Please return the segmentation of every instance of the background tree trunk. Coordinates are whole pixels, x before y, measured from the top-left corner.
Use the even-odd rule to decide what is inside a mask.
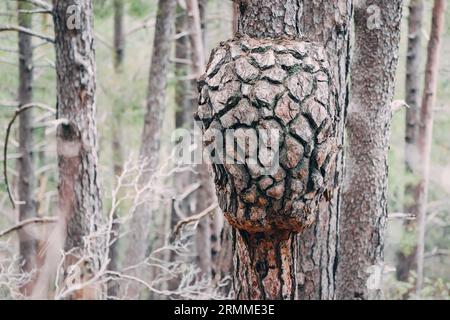
[[[124,28],[124,0],[114,0],[114,50],[113,55],[114,67],[117,77],[121,76],[123,67],[125,43]],[[123,161],[122,130],[121,131],[123,112],[122,101],[115,101],[112,112],[112,116],[113,116],[111,129],[112,141],[113,165],[114,175],[117,177],[121,175],[123,170]],[[119,241],[117,240],[110,246],[109,257],[110,261],[109,266],[109,270],[118,271],[119,247]],[[117,295],[119,287],[117,283],[111,283],[108,287],[108,296],[114,297]],[[112,230],[113,234],[113,238],[118,236],[120,224],[114,223]],[[118,217],[117,209],[112,218],[116,221]]]
[[[408,28],[408,44],[406,64],[406,74],[405,89],[406,97],[405,101],[409,107],[406,110],[405,123],[405,163],[406,173],[411,176],[417,173],[417,164],[418,160],[417,149],[417,141],[419,128],[420,106],[421,53],[423,20],[424,12],[424,4],[423,0],[411,0],[409,7]],[[408,281],[410,270],[414,269],[416,250],[416,246],[412,244],[407,243],[407,250],[402,249],[397,252],[396,276],[399,281]],[[415,213],[414,205],[417,194],[417,187],[415,182],[408,180],[405,186],[405,198],[404,213]],[[408,235],[416,231],[416,222],[413,220],[406,220],[404,224],[404,233]]]
[[[142,186],[148,183],[155,172],[157,168],[159,160],[161,126],[166,104],[166,95],[167,77],[174,26],[176,0],[159,0],[158,5],[152,59],[150,69],[147,103],[142,136],[142,142],[140,152],[140,157],[145,162],[144,171],[141,177],[140,182]],[[130,222],[130,228],[132,231],[127,238],[128,244],[125,259],[128,265],[134,265],[144,260],[146,253],[150,246],[149,239],[149,232],[152,219],[152,213],[153,200],[151,195],[147,194],[148,199],[135,210]],[[139,295],[140,287],[136,284],[131,284],[127,292],[128,297],[135,298]],[[142,269],[139,274],[142,276]]]
[[[118,76],[122,71],[124,56],[125,45],[124,26],[123,22],[124,18],[124,0],[114,0],[114,68]],[[121,175],[123,168],[123,148],[121,138],[121,119],[123,116],[121,104],[121,101],[116,102],[113,110],[112,133],[112,145],[114,173],[117,177]]]
[[[369,267],[382,269],[384,256],[384,236],[387,218],[387,178],[388,172],[387,163],[391,116],[391,104],[394,92],[400,33],[400,23],[402,15],[402,0],[373,0],[355,7],[355,49],[351,69],[351,97],[347,117],[348,152],[346,158],[346,165],[343,196],[342,211],[339,227],[339,257],[337,275],[337,299],[375,299],[380,297],[381,278],[375,269],[370,272]],[[372,287],[368,286],[368,280],[371,276],[376,283]]]
[[[57,147],[59,174],[59,214],[61,219],[66,225],[65,251],[77,248],[84,248],[84,237],[95,232],[98,222],[101,217],[101,205],[97,171],[97,142],[95,92],[96,92],[95,61],[92,0],[80,0],[78,1],[54,1],[54,18],[57,82],[57,117],[65,121],[57,129]],[[83,270],[83,276],[87,278],[95,271]],[[80,292],[78,298],[93,298],[93,296],[87,296]]]
[[[19,215],[19,221],[37,216],[34,194],[35,181],[33,147],[33,136],[32,127],[33,123],[32,114],[32,109],[28,109],[20,114],[19,119],[19,149],[18,170],[19,174],[18,181],[18,185],[19,201],[22,202],[18,205]],[[19,107],[28,104],[32,102],[33,86],[33,58],[32,37],[23,33],[19,33],[19,49],[18,53],[19,57],[19,82],[18,95]],[[20,246],[20,255],[23,260],[22,270],[29,273],[33,271],[37,272],[37,240],[23,228],[18,231]],[[30,29],[32,28],[32,15],[18,12],[19,26]],[[21,288],[21,292],[26,296],[31,294],[37,275],[34,275],[31,281]],[[30,10],[32,6],[24,2],[18,2],[18,10]]]
[[[417,275],[416,290],[419,295],[423,285],[424,273],[425,235],[426,231],[426,219],[428,195],[429,175],[431,150],[433,126],[433,109],[435,104],[439,66],[439,62],[441,43],[441,38],[444,28],[444,24],[446,0],[435,0],[432,16],[432,23],[426,63],[424,89],[422,96],[419,131],[417,142],[420,166],[419,171],[420,178],[418,186],[417,205],[418,236],[417,243]]]
[[[323,43],[326,49],[333,83],[336,87],[337,94],[336,99],[336,116],[335,133],[338,152],[333,169],[334,181],[329,187],[330,192],[328,196],[330,202],[322,201],[315,225],[311,228],[307,229],[298,236],[299,255],[298,260],[298,298],[304,300],[334,299],[335,289],[338,237],[338,221],[340,214],[341,188],[344,168],[343,153],[345,116],[348,102],[348,84],[350,53],[350,40],[352,9],[352,2],[348,0],[331,1],[327,0],[319,1],[300,1],[302,11],[299,27],[301,34],[311,41]]]

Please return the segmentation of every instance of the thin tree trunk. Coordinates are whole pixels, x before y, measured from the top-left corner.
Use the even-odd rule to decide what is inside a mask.
[[[30,109],[21,113],[19,117],[19,152],[21,156],[18,160],[18,187],[19,199],[22,203],[18,205],[19,213],[19,221],[37,216],[34,194],[35,178],[34,168],[32,120],[32,110]],[[18,95],[19,107],[32,102],[33,84],[33,60],[32,37],[23,33],[19,33],[19,84]],[[38,272],[37,267],[37,240],[30,235],[25,228],[18,231],[20,246],[20,255],[23,260],[22,271],[27,273]],[[20,13],[18,12],[19,26],[30,29],[32,28],[32,15]],[[35,274],[30,281],[21,288],[21,292],[26,296],[31,294],[37,275]],[[18,10],[29,10],[32,6],[23,2],[18,2]]]
[[[54,0],[54,20],[56,59],[57,83],[57,118],[66,120],[57,129],[57,149],[59,173],[59,213],[61,221],[65,222],[66,231],[65,250],[83,250],[85,244],[84,237],[94,233],[101,218],[101,204],[98,180],[97,157],[97,139],[95,94],[96,90],[94,37],[92,0],[58,1]],[[82,271],[83,279],[89,279],[97,266],[95,261],[89,261],[93,264],[86,266],[86,270]],[[74,294],[79,298],[92,298],[97,297],[98,291],[94,290],[88,290]],[[72,254],[67,261],[71,263]]]
[[[411,176],[417,173],[417,164],[418,160],[417,149],[417,142],[419,127],[420,105],[421,53],[423,20],[424,12],[424,4],[423,0],[411,0],[409,7],[408,28],[408,46],[406,64],[406,73],[405,90],[406,96],[405,101],[409,107],[406,110],[405,125],[405,167],[407,175]],[[415,263],[416,245],[407,243],[407,249],[400,249],[397,254],[396,276],[399,281],[407,281],[411,270],[415,269]],[[417,211],[414,207],[415,200],[417,195],[417,187],[416,183],[408,181],[405,186],[405,198],[404,213],[413,213]],[[408,240],[410,234],[416,231],[416,221],[407,219],[404,223],[404,232]],[[403,239],[402,244],[407,240]]]
[[[400,24],[402,13],[402,0],[369,0],[355,8],[355,49],[351,69],[351,96],[347,119],[348,152],[346,158],[346,165],[343,194],[342,211],[339,227],[339,257],[337,275],[337,299],[375,299],[381,296],[380,286],[384,255],[384,236],[387,218],[387,163],[391,116],[391,105],[394,93],[400,34]],[[368,283],[373,280],[373,284]]]
[[[189,39],[187,35],[176,38],[175,47],[175,56],[177,60],[175,64],[175,73],[177,78],[175,88],[175,103],[176,107],[175,114],[175,125],[177,129],[192,129],[192,118],[191,81],[186,80],[189,70],[190,52]],[[174,186],[177,192],[177,195],[181,195],[192,182],[192,176],[191,172],[181,172],[176,174],[174,181]],[[187,31],[187,15],[184,8],[177,4],[177,14],[175,22],[175,33],[180,34]],[[174,201],[171,213],[170,230],[173,231],[180,218],[175,207]],[[186,215],[190,215],[190,196],[180,202],[180,210]],[[169,290],[174,290],[179,286],[180,278],[173,278],[168,280],[168,286]],[[179,259],[174,252],[170,252],[169,261],[173,262],[175,259]]]
[[[117,78],[121,75],[123,66],[125,42],[124,33],[124,0],[114,0],[114,67]],[[121,175],[123,170],[123,165],[122,130],[122,123],[123,112],[122,101],[116,101],[112,111],[113,116],[112,127],[112,146],[114,174],[117,177]],[[119,241],[116,240],[110,247],[109,256],[110,261],[109,266],[109,270],[118,271],[119,247]],[[117,283],[111,283],[108,288],[108,296],[113,297],[117,295],[119,287]],[[113,238],[117,237],[120,225],[116,223],[112,227]],[[118,217],[117,210],[112,217],[116,221]]]
[[[140,156],[146,163],[139,183],[144,186],[148,183],[155,172],[157,168],[159,160],[160,144],[160,135],[166,102],[166,95],[167,77],[174,26],[176,0],[159,0],[158,4],[152,59],[150,70],[146,111],[142,136],[142,142],[140,152]],[[152,194],[147,194],[148,199],[135,210],[131,219],[130,226],[131,231],[128,237],[128,247],[126,251],[125,261],[130,265],[134,265],[144,260],[149,246],[149,234],[153,211]],[[133,283],[128,290],[128,297],[135,298],[139,295],[140,288],[137,284]],[[137,270],[137,276],[142,277],[142,270]]]
[[[332,295],[330,288],[334,277],[322,278],[322,273],[333,272],[334,256],[336,248],[337,212],[339,191],[335,190],[340,179],[341,161],[340,151],[342,144],[346,89],[350,1],[336,1],[302,2],[266,0],[248,0],[239,2],[239,19],[238,36],[214,50],[204,78],[200,82],[200,105],[196,116],[203,121],[205,134],[204,141],[206,147],[221,148],[214,139],[216,129],[223,134],[226,128],[246,128],[244,135],[251,134],[256,127],[275,129],[285,141],[279,149],[281,165],[269,177],[261,175],[261,164],[268,159],[258,151],[259,164],[255,165],[245,160],[244,164],[213,164],[219,203],[227,219],[235,229],[233,241],[234,255],[234,287],[237,299],[294,299],[298,291],[301,298],[308,299]],[[297,291],[296,255],[301,257],[300,265],[302,280],[301,287]],[[297,244],[303,247],[299,255]],[[299,241],[294,235],[300,231]],[[319,214],[321,203],[323,212]]]
[[[175,67],[177,79],[175,91],[175,102],[176,106],[175,121],[176,128],[191,128],[192,118],[192,106],[189,98],[190,86],[190,82],[185,79],[188,74],[189,66],[188,61],[190,61],[190,49],[188,36],[182,36],[177,39],[175,45],[175,56],[177,60]],[[180,34],[187,31],[187,16],[183,8],[178,5],[177,10],[177,17],[175,22],[176,34]]]
[[[187,13],[188,17],[188,24],[191,52],[192,70],[197,79],[204,71],[205,63],[204,34],[202,31],[202,19],[198,0],[186,0]],[[201,271],[205,276],[210,277],[212,265],[211,238],[212,232],[209,217],[207,217],[198,222],[196,238],[196,250],[197,248],[196,262]],[[196,211],[200,212],[209,207],[215,199],[215,195],[213,189],[207,166],[204,163],[195,167],[198,174],[195,178],[199,180],[201,184],[200,188],[195,193]],[[193,106],[197,104],[197,99],[193,98]],[[197,87],[194,79],[193,88]],[[202,5],[204,15],[206,8]]]
[[[417,275],[416,290],[419,295],[422,288],[424,279],[424,260],[425,246],[426,218],[428,194],[430,159],[432,141],[433,121],[433,109],[436,99],[436,95],[438,76],[441,42],[441,38],[444,28],[446,0],[435,0],[432,16],[432,23],[426,63],[424,89],[422,97],[419,132],[417,141],[420,169],[419,168],[420,180],[418,185],[417,210],[418,229],[417,250]]]
[[[225,296],[229,295],[233,296],[232,287],[232,277],[234,272],[233,267],[233,251],[232,242],[233,236],[232,232],[235,232],[229,223],[226,220],[221,223],[222,227],[220,231],[215,233],[220,235],[219,240],[219,250],[217,251],[215,259],[213,259],[214,263],[213,272],[214,282],[216,286],[221,285],[219,292]]]
[[[417,140],[419,131],[420,101],[421,58],[422,40],[422,29],[424,10],[424,5],[423,0],[412,0],[409,6],[408,29],[408,50],[406,58],[406,78],[405,87],[406,97],[405,101],[407,105],[405,121],[406,125],[405,130],[405,166],[407,175],[412,176],[417,174],[418,156],[417,151]],[[402,240],[402,248],[396,253],[397,259],[396,273],[398,281],[408,281],[410,271],[415,269],[415,258],[417,248],[415,244],[404,243],[409,240]],[[408,181],[405,185],[405,199],[404,212],[412,214],[416,214],[415,201],[418,192],[416,183],[412,181]],[[405,238],[409,239],[411,234],[416,232],[417,223],[413,220],[408,220],[403,223]]]
[[[303,9],[300,21],[300,31],[309,40],[323,43],[326,50],[331,71],[332,81],[336,88],[337,94],[335,104],[335,135],[338,151],[331,170],[335,180],[329,186],[330,191],[326,198],[331,199],[328,203],[323,199],[317,215],[315,226],[304,231],[298,237],[299,256],[298,261],[298,298],[304,300],[334,299],[335,289],[338,237],[338,220],[340,216],[341,188],[344,169],[343,153],[344,135],[344,123],[348,100],[348,83],[350,56],[350,39],[352,8],[351,1],[345,0],[334,1],[323,0],[319,1],[302,1]]]

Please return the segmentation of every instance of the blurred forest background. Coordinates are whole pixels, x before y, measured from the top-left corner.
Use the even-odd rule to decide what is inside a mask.
[[[104,215],[112,211],[122,217],[136,204],[129,199],[117,206],[116,197],[126,191],[120,190],[114,193],[119,181],[117,175],[126,170],[125,179],[134,179],[138,170],[134,164],[139,154],[147,93],[149,65],[151,61],[157,1],[141,0],[124,0],[123,41],[123,60],[118,68],[114,50],[114,27],[115,7],[113,0],[94,0],[97,77],[97,110],[99,173]],[[434,107],[434,122],[425,246],[425,279],[421,297],[429,299],[450,299],[450,58],[450,10],[447,10],[445,31],[443,37],[436,105]],[[415,271],[411,272],[407,281],[398,281],[395,270],[399,251],[410,253],[416,244],[416,237],[404,235],[404,205],[411,199],[405,198],[405,185],[414,178],[405,173],[405,107],[393,114],[389,156],[389,218],[386,240],[386,258],[387,272],[383,281],[383,290],[387,299],[415,298],[411,291],[415,282]],[[177,113],[180,109],[177,89],[181,81],[190,84],[195,77],[189,69],[190,57],[179,50],[172,50],[168,78],[168,92],[161,137],[161,176],[153,186],[159,199],[157,218],[150,233],[162,246],[169,241],[175,224],[172,218],[174,199],[180,196],[178,173],[173,174],[170,160]],[[34,163],[36,180],[34,194],[38,216],[51,218],[57,215],[57,192],[58,178],[55,131],[57,124],[51,111],[35,108],[33,112]],[[6,129],[15,113],[19,80],[17,56],[18,32],[0,32],[0,149],[4,148]],[[54,108],[56,103],[55,55],[53,45],[44,40],[34,37],[33,78],[33,100]],[[233,5],[231,1],[209,0],[205,3],[203,24],[206,56],[221,42],[233,36]],[[17,271],[19,242],[17,232],[9,232],[0,238],[0,298],[18,298],[20,294],[11,287],[23,281]],[[409,0],[404,5],[395,100],[405,100],[405,68],[407,57],[407,21]],[[17,194],[17,160],[20,156],[18,149],[18,120],[11,128],[7,158],[9,183],[13,194]],[[17,211],[11,206],[3,175],[0,179],[0,232],[16,224],[18,220]],[[205,292],[209,282],[199,277],[194,288],[187,287],[191,294],[177,292],[175,296],[187,298],[210,297],[227,297],[230,292]],[[0,25],[17,25],[17,1],[1,1],[0,6]],[[52,34],[52,20],[48,15],[32,14],[33,30],[41,34]],[[40,235],[41,252],[45,252],[48,237],[52,235],[52,222],[28,226],[30,232]],[[423,35],[426,40],[430,29],[432,1],[425,1]],[[161,298],[169,295],[171,284],[161,285],[165,278],[160,278],[152,297]],[[196,250],[201,251],[202,243],[198,241],[189,254],[182,257],[182,261],[191,261],[194,268],[198,264]],[[419,74],[422,80],[424,73],[427,41],[422,41],[422,62]],[[187,30],[177,27],[175,38],[166,40],[174,43],[186,36]],[[118,249],[118,264],[122,263],[126,246],[121,244]],[[220,214],[204,216],[205,221],[220,219]],[[170,250],[157,260],[171,259]],[[196,213],[195,202],[188,211]],[[191,235],[187,230],[186,237],[195,237],[195,229]],[[220,243],[220,231],[215,240]],[[220,245],[214,254],[220,255]],[[178,8],[177,15],[182,15],[182,9]],[[196,91],[192,89],[189,94],[195,96]]]

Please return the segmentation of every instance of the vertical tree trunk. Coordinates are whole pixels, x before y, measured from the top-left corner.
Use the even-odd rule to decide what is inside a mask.
[[[124,21],[124,0],[114,0],[114,57],[114,68],[117,76],[119,77],[122,72],[124,56],[124,50],[125,44],[123,19]],[[123,113],[122,101],[115,101],[112,112],[113,117],[112,122],[112,141],[113,167],[115,176],[121,176],[123,169],[123,157],[121,121]],[[119,249],[119,241],[115,241],[110,247],[109,256],[110,261],[109,266],[109,270],[118,270]],[[119,288],[117,283],[111,283],[108,288],[108,296],[113,297],[117,295]],[[120,226],[117,222],[112,227],[113,237],[114,237],[118,234]],[[119,217],[116,211],[113,216],[114,221]]]
[[[176,0],[159,0],[158,5],[152,59],[150,70],[146,111],[142,136],[142,142],[140,152],[141,159],[145,161],[145,170],[141,177],[140,182],[143,186],[148,183],[157,168],[159,160],[160,142],[160,135],[166,100],[166,95],[167,77],[174,26]],[[149,234],[150,224],[152,220],[151,195],[147,195],[148,199],[134,211],[129,227],[132,231],[128,237],[128,247],[126,253],[125,260],[128,265],[134,265],[144,260],[149,244]],[[132,284],[128,290],[128,296],[132,298],[136,298],[140,290],[138,284]]]
[[[179,35],[175,42],[175,58],[177,59],[175,65],[176,82],[175,87],[175,127],[178,129],[182,128],[187,129],[192,129],[192,106],[190,81],[187,78],[189,70],[190,56],[190,48],[188,35],[179,36],[187,31],[187,15],[184,8],[178,4],[176,12],[175,29],[175,33]],[[177,195],[181,195],[192,182],[192,177],[191,172],[181,172],[175,174],[174,183],[174,187],[177,191]],[[171,212],[170,230],[173,230],[180,219],[176,210],[174,202]],[[187,215],[190,215],[189,196],[180,203],[180,210]],[[180,279],[174,278],[168,280],[168,286],[169,290],[174,290],[178,287]],[[178,258],[174,252],[170,252],[169,261],[173,261]]]
[[[407,175],[413,175],[417,173],[417,165],[418,161],[417,148],[417,140],[419,127],[420,105],[421,54],[422,36],[422,30],[424,11],[424,4],[423,0],[411,0],[409,7],[408,28],[408,46],[406,64],[406,74],[405,89],[406,97],[405,101],[409,107],[406,110],[405,125],[405,167]],[[414,269],[415,261],[416,245],[407,243],[407,250],[400,249],[397,254],[396,276],[399,281],[408,281],[410,270]],[[415,183],[408,181],[405,186],[405,198],[404,213],[415,213],[414,204],[417,193],[417,187]],[[404,224],[404,234],[408,235],[416,231],[416,222],[413,220],[406,220]]]
[[[124,4],[123,0],[114,0],[114,68],[117,74],[121,73],[123,65],[125,44],[123,21],[124,19]],[[121,139],[121,119],[123,115],[120,101],[115,104],[113,111],[112,132],[112,145],[114,173],[117,177],[121,175],[123,168],[123,151]]]
[[[321,1],[312,3],[303,1],[248,0],[239,2],[239,19],[238,36],[213,51],[205,76],[200,83],[200,104],[197,116],[203,123],[205,132],[204,143],[218,153],[215,131],[223,132],[229,128],[246,128],[244,135],[251,134],[255,128],[271,128],[281,134],[280,158],[281,166],[266,179],[260,174],[262,162],[269,159],[257,151],[260,164],[254,165],[246,159],[243,164],[213,164],[219,203],[227,219],[235,229],[233,242],[234,254],[234,286],[237,299],[294,299],[297,293],[297,243],[302,247],[299,255],[303,281],[299,291],[300,297],[306,299],[332,296],[329,287],[334,277],[322,278],[322,272],[333,272],[337,224],[338,190],[331,196],[340,179],[341,161],[340,151],[342,144],[346,89],[350,1]],[[316,221],[312,231],[306,229]],[[294,235],[301,232],[298,242]],[[319,203],[323,209],[319,214]]]
[[[21,113],[19,117],[19,152],[21,156],[18,161],[18,186],[19,200],[22,202],[18,205],[19,213],[19,221],[37,216],[34,195],[35,177],[33,159],[32,109],[30,109]],[[32,37],[23,33],[19,33],[19,84],[18,95],[19,107],[32,102],[33,82],[33,60]],[[37,240],[32,237],[25,229],[20,229],[18,233],[20,245],[20,255],[23,259],[22,272],[38,272],[37,267]],[[31,29],[32,25],[32,15],[18,12],[19,26],[26,28]],[[31,294],[35,281],[32,280],[21,288],[21,292],[26,296]],[[29,10],[32,6],[23,2],[18,2],[18,10]],[[38,277],[34,274],[33,279]]]
[[[298,236],[298,245],[299,249],[298,268],[299,281],[298,290],[299,299],[306,300],[333,299],[335,295],[335,285],[338,239],[338,220],[340,216],[341,188],[344,169],[343,153],[344,135],[344,124],[348,100],[348,84],[350,52],[350,40],[352,9],[352,2],[347,0],[332,1],[322,0],[318,1],[302,1],[302,12],[300,22],[301,33],[309,40],[324,43],[330,65],[332,79],[337,91],[335,112],[336,116],[335,131],[336,142],[338,147],[338,152],[332,169],[334,180],[329,186],[328,203],[323,200],[320,206],[320,211],[317,215],[315,226],[306,230]]]
[[[96,231],[98,221],[101,217],[101,205],[97,169],[97,141],[95,91],[96,93],[95,59],[92,0],[82,0],[58,1],[54,0],[54,18],[57,82],[57,115],[59,119],[64,119],[64,123],[59,126],[57,132],[57,149],[59,173],[59,213],[61,220],[65,222],[66,230],[65,251],[84,247],[84,237]],[[90,277],[95,270],[95,265],[89,265],[90,269],[83,270],[83,279]],[[82,298],[93,298],[92,294],[87,296],[82,292],[76,295]]]
[[[213,272],[214,282],[216,286],[221,285],[220,289],[220,293],[225,296],[229,295],[233,296],[232,277],[234,272],[233,267],[233,251],[232,242],[233,236],[232,232],[236,232],[226,220],[221,223],[221,229],[219,233],[218,229],[215,234],[220,235],[218,240],[219,244],[219,249],[213,257],[214,264],[213,267]]]
[[[337,299],[372,299],[381,297],[380,279],[374,279],[379,275],[378,271],[383,267],[384,236],[387,217],[387,163],[391,116],[391,104],[394,92],[400,33],[400,24],[402,13],[402,0],[370,0],[355,7],[355,48],[351,71],[352,89],[347,118],[348,153],[346,159],[342,212],[339,227],[339,256],[337,276]],[[369,277],[376,282],[373,287],[368,284]],[[369,267],[378,268],[370,271]]]
[[[192,116],[192,109],[191,102],[189,98],[190,86],[190,82],[185,78],[188,76],[190,53],[189,40],[188,36],[181,36],[176,39],[175,48],[175,57],[178,59],[175,65],[177,80],[175,90],[175,102],[176,106],[175,121],[176,128],[186,127],[191,128]],[[179,35],[188,30],[187,25],[187,16],[183,8],[179,4],[177,7],[177,17],[175,23],[176,34]]]
[[[417,275],[416,290],[419,295],[422,288],[424,276],[424,256],[425,246],[426,218],[428,195],[430,157],[432,140],[433,120],[433,108],[435,103],[439,66],[439,56],[441,45],[441,38],[444,28],[444,24],[446,0],[435,0],[434,3],[431,32],[428,47],[427,59],[425,71],[425,81],[420,114],[420,119],[419,132],[417,142],[420,168],[419,169],[420,180],[418,185],[417,208],[418,232],[417,249]]]
[[[197,80],[204,71],[205,63],[204,34],[202,31],[202,19],[198,0],[186,0],[187,13],[188,19],[188,25],[191,53],[192,69],[193,73],[196,77],[193,84],[195,89]],[[210,277],[211,275],[212,260],[211,251],[211,225],[208,217],[198,222],[196,238],[196,250],[197,248],[196,263],[204,275]],[[203,164],[196,167],[198,174],[195,178],[199,180],[201,185],[195,193],[196,201],[196,210],[200,212],[209,207],[215,199],[215,195],[213,189],[207,166]],[[206,9],[202,1],[203,17]],[[197,101],[194,97],[193,102],[194,107]]]

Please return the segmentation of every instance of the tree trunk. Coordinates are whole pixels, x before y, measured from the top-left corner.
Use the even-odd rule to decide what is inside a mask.
[[[188,36],[182,36],[177,39],[175,45],[175,56],[177,60],[175,67],[177,79],[175,90],[175,102],[176,106],[175,121],[176,128],[191,128],[192,118],[192,107],[189,95],[191,89],[190,86],[190,82],[185,78],[188,76],[190,53],[189,39]],[[187,31],[187,16],[183,8],[178,5],[177,10],[177,17],[175,22],[176,34],[180,34]]]
[[[122,72],[124,56],[125,43],[123,23],[124,17],[124,4],[123,0],[114,0],[114,69],[118,75]],[[123,151],[121,138],[122,134],[120,129],[122,125],[121,120],[123,116],[122,103],[119,99],[115,104],[113,111],[112,132],[112,147],[114,172],[115,176],[120,176],[123,169]]]
[[[116,99],[112,112],[113,117],[111,129],[112,135],[113,170],[116,177],[121,176],[123,169],[123,164],[122,131],[122,123],[123,111],[122,102],[119,98],[118,101]],[[114,61],[114,67],[117,77],[121,76],[123,65],[125,44],[124,31],[124,26],[123,22],[124,18],[124,0],[114,0],[114,51],[113,55]],[[110,247],[109,256],[110,261],[108,270],[118,271],[119,247],[119,241],[116,240]],[[108,297],[114,297],[117,295],[119,287],[117,283],[110,283],[108,287]],[[112,229],[112,238],[117,237],[120,227],[119,223],[114,223]],[[117,209],[112,218],[116,221],[118,218]]]
[[[394,93],[395,81],[400,35],[400,24],[402,13],[402,0],[372,0],[355,7],[355,47],[351,70],[351,97],[347,117],[348,155],[347,153],[343,195],[342,212],[339,227],[339,257],[337,273],[337,299],[370,299],[379,298],[381,294],[380,286],[381,278],[379,272],[383,270],[383,258],[384,236],[387,218],[387,163],[391,116],[391,105]],[[372,285],[368,284],[371,280],[376,281]]]
[[[331,76],[337,92],[335,104],[335,134],[338,151],[330,171],[334,177],[334,181],[330,183],[327,199],[323,200],[316,218],[316,224],[299,235],[298,240],[299,253],[298,264],[298,272],[299,280],[298,291],[299,299],[306,300],[333,299],[335,295],[335,285],[338,238],[338,220],[340,216],[341,188],[344,169],[343,153],[344,135],[344,124],[348,100],[348,82],[350,58],[350,38],[352,10],[351,1],[346,0],[332,1],[323,0],[319,1],[303,1],[303,9],[300,22],[300,29],[305,37],[309,40],[324,43],[331,70]]]
[[[197,80],[204,71],[205,64],[204,33],[204,24],[202,33],[202,18],[200,10],[199,1],[195,0],[186,0],[186,4],[188,20],[188,25],[191,53],[192,71],[196,78],[193,85],[195,89]],[[196,247],[197,251],[196,260],[197,265],[205,276],[211,277],[212,258],[211,239],[212,231],[209,216],[208,216],[198,222],[196,238]],[[201,212],[210,206],[215,199],[215,195],[213,189],[207,166],[204,163],[195,167],[198,174],[195,178],[199,180],[201,185],[195,194],[196,211]],[[202,1],[203,19],[206,9]],[[193,107],[197,104],[195,97],[193,100]]]
[[[214,282],[217,287],[220,284],[219,292],[226,297],[227,296],[233,296],[232,288],[233,262],[233,253],[232,240],[234,236],[231,234],[235,231],[226,220],[221,223],[222,228],[221,228],[220,232],[213,233],[219,235],[218,244],[219,242],[219,249],[213,257],[214,262],[212,274],[214,278]],[[219,217],[223,220],[223,216]]]
[[[351,7],[349,1],[323,1],[319,3],[266,0],[248,0],[239,3],[240,18],[237,36],[213,51],[205,76],[200,82],[200,104],[196,117],[204,123],[204,144],[214,159],[224,154],[221,140],[228,129],[236,129],[234,139],[248,141],[240,147],[246,149],[245,153],[233,148],[225,150],[226,156],[237,161],[232,162],[214,161],[215,183],[220,205],[227,219],[236,230],[233,240],[234,256],[234,286],[237,299],[294,299],[297,294],[297,243],[302,247],[300,268],[304,274],[299,296],[304,299],[321,297],[322,287],[329,293],[327,280],[321,281],[322,271],[333,272],[338,191],[331,203],[327,203],[339,181],[346,89],[349,20]],[[281,139],[264,138],[264,132],[273,134]],[[314,232],[306,231],[315,222]],[[333,257],[320,261],[323,255]],[[324,212],[318,214],[320,203]],[[281,157],[278,167],[277,153]],[[300,232],[299,241],[294,235]]]
[[[424,256],[425,246],[426,218],[428,195],[429,173],[431,148],[432,142],[433,118],[433,108],[435,104],[439,66],[441,42],[441,38],[444,28],[444,24],[446,0],[435,0],[434,4],[430,37],[428,44],[427,61],[426,63],[424,89],[422,96],[419,131],[417,142],[420,166],[419,171],[420,180],[418,185],[417,208],[418,231],[417,248],[417,274],[416,290],[419,295],[423,285],[424,273]]]
[[[18,160],[18,189],[20,204],[18,205],[20,221],[37,216],[34,194],[35,178],[33,159],[32,109],[28,109],[20,114],[19,119],[20,123],[19,128],[19,152],[21,156]],[[28,104],[32,102],[33,82],[33,60],[32,37],[23,33],[19,33],[19,84],[18,95],[19,107]],[[22,228],[18,231],[20,246],[20,255],[23,260],[22,271],[28,273],[33,271],[37,272],[37,240],[32,237],[26,230]],[[32,15],[28,14],[18,13],[19,26],[26,28],[31,29],[32,25]],[[31,294],[37,275],[34,275],[31,280],[21,288],[21,292],[26,296]],[[18,2],[18,10],[29,10],[32,6],[23,2]]]
[[[166,93],[167,77],[174,26],[176,0],[159,0],[158,5],[152,59],[150,70],[146,111],[142,136],[142,142],[140,152],[140,157],[145,162],[144,171],[140,179],[141,187],[146,185],[150,180],[158,166],[160,146],[160,135],[166,102]],[[144,260],[149,246],[149,236],[150,224],[152,220],[152,198],[151,194],[146,194],[148,199],[145,199],[143,204],[139,205],[133,214],[130,224],[130,228],[132,231],[127,238],[128,244],[125,260],[129,266],[134,265]],[[139,295],[140,287],[136,284],[131,284],[128,290],[128,297],[135,298]],[[142,277],[142,271],[138,276]]]
[[[405,101],[409,107],[406,110],[405,125],[405,167],[407,175],[412,176],[417,173],[417,142],[419,126],[420,106],[421,53],[423,20],[424,12],[424,4],[423,0],[411,0],[409,7],[408,28],[408,47],[406,63],[406,74],[405,89],[406,97]],[[401,248],[397,253],[396,277],[400,281],[408,281],[410,270],[415,269],[415,263],[416,245],[404,242],[408,241],[402,238],[402,248],[405,244],[407,249]],[[416,183],[412,181],[408,181],[405,185],[405,198],[404,213],[412,213],[416,212],[414,205],[417,194],[417,188]],[[410,234],[416,232],[416,221],[407,219],[404,223],[404,232],[406,236],[403,238],[409,239]]]
[[[85,244],[84,237],[95,232],[101,215],[101,205],[97,169],[97,142],[95,92],[96,92],[95,59],[92,0],[80,0],[76,1],[54,1],[54,16],[57,82],[57,117],[65,120],[57,129],[57,149],[59,173],[59,212],[61,220],[65,222],[66,231],[65,250],[83,250]],[[90,277],[95,270],[95,262],[82,271],[83,279]],[[94,298],[81,292],[76,294],[79,298]]]

